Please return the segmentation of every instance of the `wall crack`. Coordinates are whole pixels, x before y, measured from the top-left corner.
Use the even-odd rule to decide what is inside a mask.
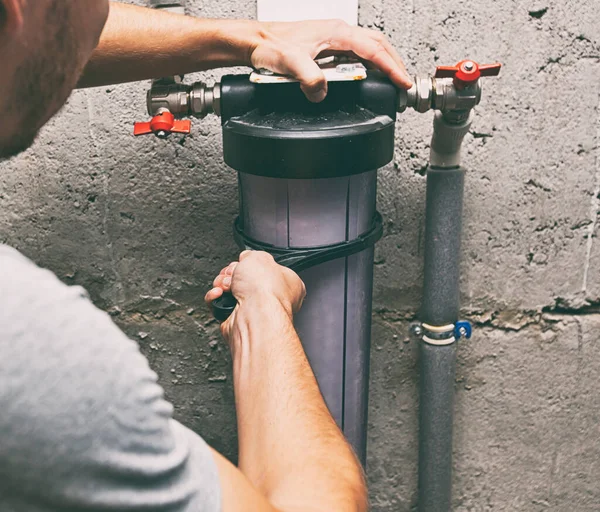
[[[557,297],[554,304],[535,309],[501,308],[490,310],[485,310],[477,308],[463,308],[461,312],[461,319],[469,320],[475,326],[481,328],[490,328],[510,332],[518,332],[530,326],[537,326],[543,328],[549,328],[556,324],[576,320],[580,316],[600,315],[600,298],[593,300],[571,300],[567,298]],[[374,315],[386,323],[393,324],[418,321],[418,312],[413,310],[394,310],[386,308],[374,308]]]
[[[106,241],[106,247],[111,269],[115,277],[116,290],[117,294],[117,300],[122,301],[124,297],[124,290],[123,281],[117,266],[117,262],[115,257],[113,244],[108,227],[108,219],[110,211],[109,201],[110,187],[110,176],[108,171],[102,172],[103,180],[104,207],[101,221],[104,234]],[[96,135],[94,131],[93,106],[92,100],[88,91],[85,91],[87,106],[87,110],[88,130],[94,151],[97,156],[102,154],[99,147]]]
[[[587,235],[586,254],[584,264],[582,286],[581,290],[584,294],[587,290],[589,269],[594,239],[594,234],[596,229],[598,218],[598,214],[600,206],[600,93],[596,109],[596,133],[595,156],[595,186],[590,201],[590,208],[589,213],[591,222],[588,226]]]

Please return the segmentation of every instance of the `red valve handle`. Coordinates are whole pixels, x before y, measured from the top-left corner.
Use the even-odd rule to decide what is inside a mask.
[[[191,131],[191,121],[187,120],[176,120],[171,112],[167,111],[163,111],[152,118],[150,122],[138,122],[134,123],[134,136],[144,135],[152,133],[157,134],[161,133],[165,135],[172,133],[178,133],[189,134]]]
[[[459,88],[474,84],[480,77],[491,76],[496,76],[500,73],[501,63],[487,64],[481,65],[474,61],[468,60],[462,60],[454,66],[437,66],[434,78],[453,78],[456,86]]]

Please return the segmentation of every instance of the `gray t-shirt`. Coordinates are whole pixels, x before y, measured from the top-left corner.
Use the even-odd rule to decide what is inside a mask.
[[[81,287],[64,285],[50,272],[37,267],[15,250],[0,244],[0,512],[97,511],[176,512],[215,512],[220,510],[220,486],[215,463],[209,448],[201,438],[171,418],[173,408],[163,397],[163,391],[136,343],[128,339],[113,323],[108,315],[94,307]]]

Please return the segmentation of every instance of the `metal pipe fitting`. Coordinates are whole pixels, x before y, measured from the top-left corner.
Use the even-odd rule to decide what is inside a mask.
[[[190,101],[190,115],[193,115],[197,117],[203,117],[210,113],[215,113],[216,115],[220,115],[220,107],[221,89],[219,81],[212,88],[201,82],[197,82],[192,85],[189,95]]]
[[[408,90],[400,89],[398,93],[398,111],[403,112],[409,107],[420,113],[433,109],[445,112],[456,111],[466,111],[471,109],[479,103],[481,98],[481,81],[479,80],[466,87],[458,88],[452,78],[413,77],[413,86]]]
[[[153,81],[151,88],[147,93],[147,108],[148,112],[151,116],[155,115],[162,109],[166,109],[175,115],[187,115],[190,109],[189,100],[189,94],[190,86],[183,84],[179,78],[172,77]]]
[[[220,99],[221,93],[220,83],[217,82],[214,86],[210,87],[202,82],[197,82],[192,85],[183,84],[180,80],[163,80],[155,81],[147,94],[147,103],[148,113],[152,116],[156,115],[160,109],[166,109],[177,116],[194,116],[200,118],[205,116],[210,113],[220,114]]]
[[[481,80],[478,80],[468,87],[457,88],[452,78],[433,78],[433,100],[431,108],[445,112],[470,110],[474,107],[479,104],[481,97]]]
[[[409,90],[399,89],[398,96],[398,111],[403,112],[409,107],[421,113],[428,111],[431,107],[433,94],[433,83],[431,77],[413,77],[413,85]]]

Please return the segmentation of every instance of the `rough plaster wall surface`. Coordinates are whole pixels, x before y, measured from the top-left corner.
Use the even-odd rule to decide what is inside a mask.
[[[482,62],[500,60],[504,65],[501,78],[486,81],[483,99],[464,147],[464,164],[468,168],[463,247],[463,312],[476,326],[474,338],[460,343],[457,381],[454,502],[456,511],[600,511],[599,383],[600,379],[600,246],[598,242],[600,198],[600,6],[597,1],[580,2],[507,0],[481,2],[416,0],[363,0],[360,4],[360,24],[383,31],[404,56],[411,73],[431,73],[436,64],[451,64],[467,56]],[[166,140],[131,137],[131,122],[145,118],[144,96],[147,82],[76,92],[27,153],[2,165],[0,176],[0,241],[13,245],[68,283],[86,286],[98,306],[107,310],[148,356],[176,409],[176,416],[235,461],[235,417],[228,352],[200,299],[215,272],[235,254],[230,225],[237,209],[236,176],[222,163],[220,125],[214,117],[194,122],[193,136]],[[376,254],[368,468],[373,511],[412,511],[416,503],[417,415],[417,349],[407,333],[420,301],[424,199],[424,178],[432,116],[408,112],[398,120],[395,162],[379,172],[379,207],[387,224]],[[190,13],[200,16],[254,18],[256,5],[252,0],[188,1]],[[209,83],[222,72],[202,75]]]

